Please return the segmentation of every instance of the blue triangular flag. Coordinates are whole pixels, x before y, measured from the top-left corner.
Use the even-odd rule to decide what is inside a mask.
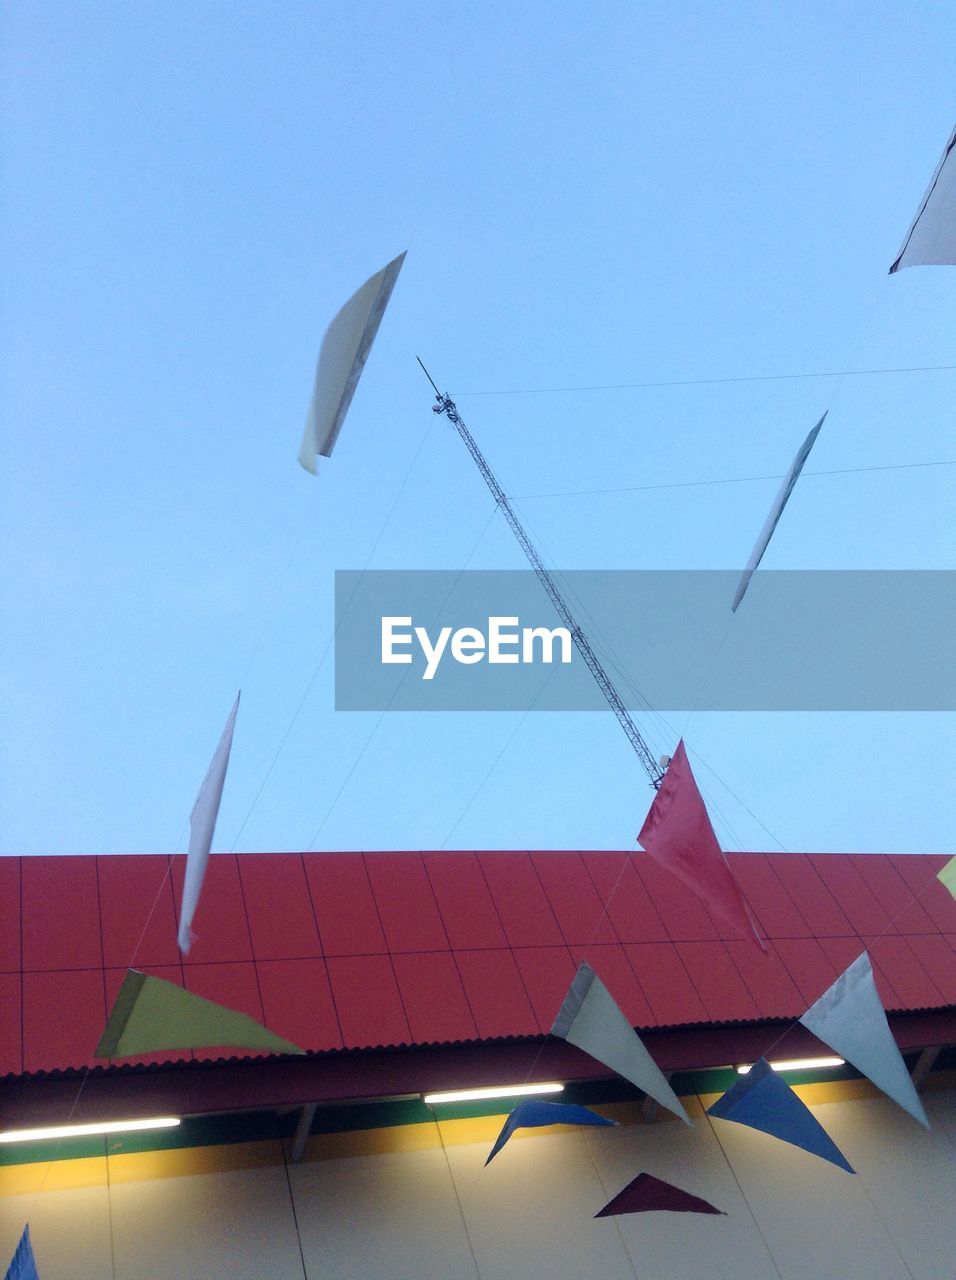
[[[737,1083],[708,1110],[708,1115],[749,1126],[792,1144],[835,1164],[852,1174],[854,1170],[810,1111],[785,1081],[773,1071],[766,1059],[762,1058]]]
[[[6,1273],[5,1280],[39,1280],[29,1234],[29,1225],[25,1226],[18,1245]]]
[[[580,1105],[547,1102],[532,1098],[521,1101],[510,1113],[485,1163],[487,1165],[507,1142],[516,1129],[522,1127],[538,1127],[558,1124],[579,1125],[613,1125],[618,1122],[606,1118]]]

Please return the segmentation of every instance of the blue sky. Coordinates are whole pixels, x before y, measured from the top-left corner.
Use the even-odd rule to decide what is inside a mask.
[[[185,820],[238,685],[244,694],[215,848],[631,847],[651,794],[624,737],[610,715],[364,715],[333,712],[329,639],[336,568],[523,568],[520,554],[455,434],[433,415],[416,353],[451,393],[509,493],[522,495],[779,474],[824,408],[831,407],[809,471],[955,459],[952,371],[575,392],[538,389],[956,363],[956,268],[887,272],[952,126],[956,17],[932,4],[841,5],[436,4],[31,3],[8,4],[2,59],[3,419],[2,852],[160,852],[182,847]],[[956,726],[952,715],[679,715],[640,722],[655,750],[670,751],[683,731],[727,848],[952,850]],[[518,501],[552,567],[735,568],[743,564],[777,486],[766,482]],[[953,568],[953,466],[804,478],[764,561],[772,568]],[[327,321],[361,281],[405,247],[410,254],[334,457],[315,481],[295,463],[317,348]]]

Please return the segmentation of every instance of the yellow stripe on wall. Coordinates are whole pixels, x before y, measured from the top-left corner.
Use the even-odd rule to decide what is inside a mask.
[[[60,1190],[216,1173],[282,1165],[284,1158],[282,1141],[276,1139],[254,1141],[48,1161],[0,1167],[0,1196],[34,1195],[40,1190]],[[306,1144],[303,1162],[421,1151],[468,1144],[482,1144],[491,1147],[507,1116],[506,1110],[496,1115],[391,1126],[313,1135]],[[863,1078],[793,1086],[797,1094],[809,1106],[881,1097],[880,1091]],[[643,1123],[641,1101],[594,1104],[592,1110],[625,1126]],[[696,1120],[723,1094],[719,1092],[682,1097],[687,1112]],[[517,1130],[511,1140],[525,1140],[567,1131],[562,1125]],[[956,1087],[956,1071],[937,1072],[928,1086],[932,1089]],[[654,1121],[655,1125],[677,1120],[661,1108]]]

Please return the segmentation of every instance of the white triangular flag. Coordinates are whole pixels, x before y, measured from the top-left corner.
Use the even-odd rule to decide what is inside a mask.
[[[746,592],[750,581],[764,554],[778,522],[793,490],[827,415],[826,411],[819,421],[806,437],[786,474],[752,551],[746,567],[741,576],[732,605],[732,611],[736,611]]]
[[[866,1077],[928,1129],[929,1122],[891,1031],[876,986],[868,953],[864,951],[808,1010],[799,1021],[820,1040],[853,1065]]]
[[[896,259],[889,270],[893,274],[902,268],[917,265],[956,265],[956,129],[949,140],[912,224]]]
[[[206,870],[221,799],[239,704],[238,694],[190,815],[190,836],[177,941],[182,952],[188,953],[193,940],[191,924],[199,899]]]
[[[692,1123],[681,1103],[641,1040],[594,970],[585,962],[579,968],[551,1029],[552,1034],[573,1044],[616,1072],[688,1124]]]
[[[319,354],[312,397],[299,455],[299,463],[315,475],[318,455],[329,457],[332,452],[405,257],[404,251],[363,284],[334,317],[324,335]]]

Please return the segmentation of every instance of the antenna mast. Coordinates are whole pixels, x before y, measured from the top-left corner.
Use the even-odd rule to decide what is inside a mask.
[[[587,636],[576,621],[551,574],[545,566],[478,445],[460,416],[453,400],[440,392],[421,360],[416,358],[436,393],[436,402],[432,407],[433,412],[446,415],[459,434],[538,578],[630,742],[654,788],[659,789],[663,774]]]

